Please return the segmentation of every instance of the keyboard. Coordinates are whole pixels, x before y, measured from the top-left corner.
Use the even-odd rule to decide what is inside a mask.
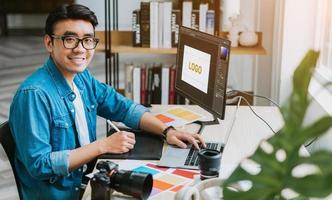
[[[190,149],[189,153],[187,157],[184,165],[189,166],[198,166],[198,152],[200,151],[193,146]],[[222,152],[224,147],[223,146],[221,143],[206,143],[207,146],[206,149],[211,149],[216,150],[220,152]]]

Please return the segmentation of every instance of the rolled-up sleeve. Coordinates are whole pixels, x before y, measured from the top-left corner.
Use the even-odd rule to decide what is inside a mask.
[[[147,108],[139,104],[133,103],[129,108],[125,117],[123,121],[126,125],[135,129],[138,129],[139,127],[140,120],[142,116],[144,113],[150,111]]]
[[[51,166],[54,173],[58,175],[65,175],[69,174],[69,155],[70,151],[68,150],[63,150],[65,151],[53,152],[50,154]]]
[[[13,100],[10,112],[10,117],[9,121],[13,136],[16,143],[16,157],[23,164],[30,174],[32,176],[37,179],[43,180],[51,178],[55,176],[62,176],[68,174],[69,164],[69,152],[67,151],[52,152],[52,147],[50,143],[50,128],[52,121],[49,102],[43,92],[35,88],[26,88],[26,89],[18,91]]]

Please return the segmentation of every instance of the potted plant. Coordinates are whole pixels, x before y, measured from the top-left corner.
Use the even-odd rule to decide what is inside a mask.
[[[312,99],[308,93],[308,88],[319,54],[319,53],[311,50],[306,55],[294,73],[293,80],[293,90],[291,95],[286,102],[281,108],[281,113],[284,120],[284,126],[272,137],[266,141],[262,141],[253,155],[245,161],[258,166],[257,171],[249,171],[239,165],[230,176],[222,185],[224,199],[259,200],[306,199],[313,197],[324,198],[332,193],[332,153],[325,150],[320,150],[313,153],[309,156],[301,156],[300,149],[305,142],[322,135],[332,126],[332,116],[324,116],[306,127],[303,123],[304,117]],[[234,189],[234,186],[240,185],[244,182],[247,187],[240,189]]]

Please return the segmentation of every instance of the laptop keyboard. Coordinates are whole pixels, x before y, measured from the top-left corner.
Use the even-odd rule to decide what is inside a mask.
[[[198,166],[198,152],[200,151],[193,146],[190,149],[189,153],[187,157],[184,165],[189,166]],[[218,143],[206,143],[207,146],[206,149],[211,149],[216,150],[222,152],[223,148],[222,144]]]

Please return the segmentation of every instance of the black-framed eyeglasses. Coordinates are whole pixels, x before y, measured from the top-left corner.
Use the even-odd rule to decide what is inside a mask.
[[[55,39],[61,39],[63,42],[64,47],[68,49],[75,49],[81,41],[82,46],[87,50],[90,50],[95,49],[99,41],[99,39],[94,37],[84,37],[81,39],[75,36],[65,35],[61,36],[55,35],[50,36]]]

